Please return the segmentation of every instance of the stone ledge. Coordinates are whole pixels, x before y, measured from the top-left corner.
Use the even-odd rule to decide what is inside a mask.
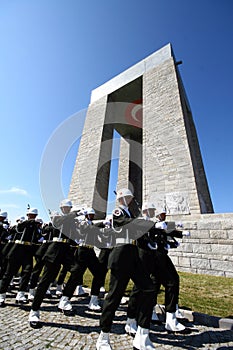
[[[190,322],[192,322],[196,323],[210,327],[219,328],[229,330],[233,330],[233,318],[223,318],[215,316],[211,316],[206,314],[195,312],[194,312],[190,310],[181,309],[180,307],[180,310],[183,314],[186,319]],[[157,305],[156,310],[157,314],[165,315],[164,306],[165,305]]]
[[[202,313],[194,312],[192,310],[188,310],[180,308],[179,308],[181,312],[188,321],[191,322],[199,324],[204,326],[218,328],[228,330],[233,330],[233,315],[232,318],[223,318]],[[157,303],[156,308],[156,313],[162,317],[165,317],[165,306]],[[85,292],[86,292],[90,294],[90,289],[88,288],[84,288]],[[126,298],[127,302],[129,299],[127,296]]]

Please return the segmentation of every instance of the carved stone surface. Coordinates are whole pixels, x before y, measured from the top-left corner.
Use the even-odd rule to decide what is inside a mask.
[[[190,214],[190,211],[188,198],[187,194],[182,193],[178,192],[175,192],[171,193],[167,193],[165,196],[166,210],[168,215],[171,214],[171,215],[184,214]]]

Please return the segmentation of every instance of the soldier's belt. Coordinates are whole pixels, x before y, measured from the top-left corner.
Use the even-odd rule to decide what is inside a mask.
[[[25,241],[16,240],[15,242],[16,244],[27,245],[31,245],[31,242]]]
[[[82,247],[91,249],[94,248],[92,245],[80,245],[77,247]]]
[[[136,245],[136,241],[132,239],[126,238],[116,238],[116,245],[120,244],[118,245],[125,244],[129,244]]]
[[[64,239],[56,237],[54,237],[53,240],[53,242],[58,242],[67,243],[68,241],[68,239]]]

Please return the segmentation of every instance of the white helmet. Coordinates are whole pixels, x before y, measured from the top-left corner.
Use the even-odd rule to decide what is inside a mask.
[[[35,208],[29,208],[27,212],[27,215],[30,214],[38,215],[38,210]]]
[[[60,204],[60,208],[65,207],[72,207],[72,203],[71,200],[67,199],[65,199],[61,201]]]
[[[161,208],[157,210],[156,212],[156,216],[159,220],[160,219],[162,218],[160,217],[162,214],[166,214],[166,209],[164,208],[161,209]]]
[[[85,209],[85,215],[94,214],[95,214],[95,210],[93,208],[89,207]]]
[[[25,217],[23,216],[18,217],[16,218],[16,222],[20,221],[21,222],[25,221]]]
[[[6,213],[8,212],[0,212],[0,217],[2,217],[6,219],[8,214]]]
[[[129,189],[125,188],[122,189],[119,189],[121,190],[117,191],[117,196],[116,200],[117,199],[128,196],[134,197],[132,193]]]
[[[142,209],[143,211],[149,209],[156,209],[154,204],[150,202],[144,202],[142,206]]]

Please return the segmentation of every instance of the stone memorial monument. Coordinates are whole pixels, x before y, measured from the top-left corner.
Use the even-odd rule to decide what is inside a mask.
[[[182,244],[176,249],[170,249],[169,254],[179,270],[198,273],[203,273],[233,277],[233,214],[214,214],[196,131],[191,111],[178,68],[180,62],[176,61],[171,45],[168,44],[96,89],[92,91],[90,104],[88,108],[82,136],[70,186],[69,198],[76,204],[86,204],[93,207],[97,214],[97,218],[104,218],[106,214],[114,132],[120,135],[120,145],[118,175],[116,180],[117,188],[127,187],[132,190],[140,205],[145,201],[152,200],[157,208],[166,208],[169,220],[178,220],[183,222],[184,228],[190,230],[191,237],[182,239]]]
[[[168,214],[183,214],[212,213],[213,209],[195,128],[190,108],[180,76],[177,63],[170,44],[162,48],[96,89],[92,91],[91,101],[88,109],[84,128],[70,188],[70,197],[77,203],[89,203],[96,211],[99,218],[105,217],[107,201],[111,160],[112,140],[114,129],[120,134],[122,139],[120,151],[117,187],[129,187],[134,193],[139,203],[151,198],[161,207],[166,207]]]

